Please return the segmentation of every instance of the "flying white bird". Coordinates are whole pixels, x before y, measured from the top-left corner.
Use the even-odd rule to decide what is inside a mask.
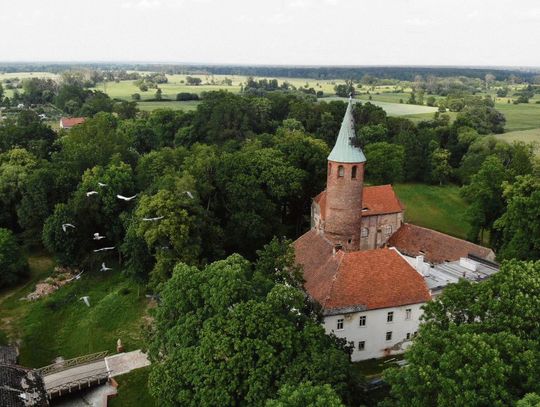
[[[193,194],[189,191],[185,191],[185,192],[188,196],[189,198],[194,199],[194,198]]]
[[[78,299],[81,300],[89,307],[90,307],[89,296],[84,296]]]
[[[86,196],[89,197],[92,195],[95,195],[99,193],[96,191],[90,191],[86,193]]]
[[[144,218],[141,220],[146,221],[156,221],[160,220],[164,218],[164,216],[160,216],[158,217],[148,218]]]
[[[97,232],[93,234],[93,240],[100,240],[105,238],[105,236],[100,235],[99,232]]]
[[[112,270],[112,268],[106,267],[105,263],[103,262],[101,266],[100,272],[101,271],[107,271]]]
[[[107,184],[100,182],[98,182],[98,184],[100,187],[104,187],[108,185]]]
[[[114,247],[106,247],[102,248],[93,250],[93,252],[98,252],[112,250],[116,248]]]
[[[62,224],[62,228],[63,232],[66,232],[68,227],[72,228],[76,228],[75,227],[74,225],[69,223],[64,223],[66,224]]]
[[[67,281],[78,280],[82,277],[81,276],[84,272],[84,271],[83,269],[80,273],[71,278],[65,281]]]
[[[135,198],[136,198],[137,194],[134,195],[130,197],[126,197],[121,195],[117,195],[117,198],[125,201],[130,201]]]

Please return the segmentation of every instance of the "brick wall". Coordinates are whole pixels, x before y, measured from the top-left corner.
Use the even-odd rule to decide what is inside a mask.
[[[327,197],[324,229],[326,237],[335,244],[340,244],[345,250],[349,251],[358,250],[360,246],[361,211],[362,193],[364,174],[364,163],[355,164],[347,163],[329,162],[327,172]],[[353,179],[353,171],[356,171],[356,175]]]

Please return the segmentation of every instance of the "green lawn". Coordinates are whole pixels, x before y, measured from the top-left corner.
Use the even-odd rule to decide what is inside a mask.
[[[148,391],[147,382],[150,369],[149,367],[135,370],[127,374],[115,378],[118,384],[118,392],[117,396],[111,399],[109,403],[109,407],[157,407],[158,405],[154,399],[150,395]]]
[[[37,280],[41,280],[51,272],[53,263],[48,257],[30,258],[33,275],[32,280],[0,298],[0,318],[2,331],[6,332],[11,340],[21,340],[19,363],[28,367],[39,367],[51,363],[56,356],[68,358],[104,350],[115,351],[117,338],[121,338],[127,351],[139,349],[142,345],[141,319],[145,312],[147,304],[143,288],[124,276],[118,271],[103,273],[97,271],[84,273],[81,279],[68,284],[49,296],[33,302],[22,301],[20,298],[32,291]],[[90,296],[91,307],[87,307],[79,299],[83,296]]]
[[[369,102],[384,109],[389,116],[405,116],[417,114],[424,114],[431,118],[433,117],[433,115],[437,110],[437,108],[433,107],[417,105],[413,105],[397,103],[386,102],[375,100],[362,100],[359,102],[364,103]],[[329,97],[329,98],[320,99],[326,101],[338,100],[347,101],[347,98],[337,97]]]
[[[405,218],[406,222],[433,229],[461,238],[466,238],[469,229],[469,225],[465,218],[465,212],[467,205],[461,197],[459,191],[459,187],[451,185],[443,186],[438,186],[419,184],[395,184],[394,188],[401,202],[406,206],[405,213]]]

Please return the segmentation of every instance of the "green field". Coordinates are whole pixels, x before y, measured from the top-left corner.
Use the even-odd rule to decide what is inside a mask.
[[[158,405],[156,401],[148,394],[147,385],[148,375],[150,371],[150,368],[142,368],[116,378],[115,379],[118,384],[118,395],[110,400],[108,406],[111,407],[157,407]]]
[[[420,114],[429,116],[431,118],[438,108],[433,107],[417,105],[412,105],[379,101],[380,100],[362,100],[359,102],[364,103],[369,102],[384,109],[389,116],[399,116],[418,115]],[[338,100],[345,101],[349,100],[347,98],[337,97],[328,97],[321,100],[327,101]]]
[[[438,186],[419,184],[395,184],[394,188],[400,200],[405,206],[405,221],[421,226],[429,228],[461,238],[466,238],[468,231],[470,227],[465,218],[465,212],[467,205],[460,195],[459,187],[452,185],[442,186]]]
[[[535,143],[535,150],[537,155],[540,155],[540,128],[535,128],[528,130],[514,131],[506,133],[495,135],[496,138],[504,140],[510,143],[517,141],[528,143]]]
[[[196,109],[201,102],[199,101],[154,101],[152,102],[148,101],[138,102],[138,108],[142,111],[150,111],[158,109],[167,109],[178,110],[191,111]]]
[[[6,293],[1,297],[0,321],[2,329],[12,341],[21,340],[19,363],[28,367],[40,367],[51,363],[56,356],[68,358],[104,350],[115,351],[117,338],[121,338],[127,351],[140,348],[142,344],[140,324],[147,307],[147,302],[142,288],[118,271],[105,273],[95,272],[86,272],[80,280],[72,282],[45,298],[30,302],[20,299],[33,290],[36,281],[41,280],[52,272],[53,263],[46,257],[31,257],[32,281]],[[78,299],[83,296],[90,296],[91,308]]]
[[[507,120],[505,128],[507,132],[522,130],[526,130],[536,128],[540,128],[540,104],[535,104],[536,99],[531,99],[531,102],[527,104],[517,104],[517,105],[505,103],[497,103],[496,108],[504,114]]]

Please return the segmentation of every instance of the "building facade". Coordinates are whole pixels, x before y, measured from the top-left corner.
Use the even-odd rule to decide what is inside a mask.
[[[419,327],[422,314],[422,306],[433,298],[429,287],[435,287],[433,276],[417,270],[415,256],[424,256],[428,262],[450,262],[471,255],[490,260],[493,252],[489,249],[437,232],[404,223],[404,208],[391,185],[364,186],[364,168],[366,159],[360,147],[356,145],[352,106],[350,100],[334,147],[328,157],[326,189],[313,199],[311,210],[311,229],[294,242],[296,262],[303,267],[306,293],[321,305],[324,319],[323,324],[326,331],[346,340],[353,345],[352,361],[357,361],[402,353],[410,344]]]

